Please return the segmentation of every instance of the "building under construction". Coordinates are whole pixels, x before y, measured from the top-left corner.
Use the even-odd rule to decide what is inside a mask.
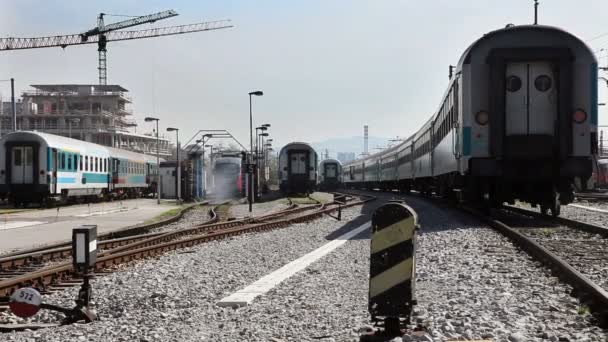
[[[103,145],[149,154],[156,154],[156,137],[152,134],[137,134],[130,131],[136,129],[137,123],[132,119],[133,113],[129,106],[132,102],[131,98],[127,96],[128,90],[118,85],[66,84],[54,85],[32,85],[33,90],[29,90],[22,93],[22,97],[16,105],[17,109],[17,130],[34,130],[63,136]],[[2,102],[0,111],[2,115],[0,123],[0,135],[12,131],[12,107],[10,102]],[[159,154],[166,157],[171,155],[171,148],[168,139],[159,137]]]

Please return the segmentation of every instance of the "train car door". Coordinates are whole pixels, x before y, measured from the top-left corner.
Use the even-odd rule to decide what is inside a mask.
[[[292,175],[302,175],[307,173],[307,157],[305,152],[292,152],[289,159],[290,161],[290,170]]]
[[[334,163],[326,163],[325,165],[324,163],[325,172],[324,172],[326,180],[327,179],[331,179],[336,178],[337,172],[337,165]]]
[[[507,136],[520,135],[554,135],[558,97],[554,70],[550,62],[515,62],[507,64],[506,69],[505,120]]]
[[[112,159],[112,168],[111,173],[112,181],[113,187],[112,185],[112,190],[116,190],[116,184],[120,183],[119,182],[120,162],[120,160],[113,158]]]
[[[51,176],[51,185],[52,183],[51,191],[52,195],[57,193],[57,174],[59,162],[57,150],[54,147],[51,151],[51,155],[50,157],[52,161],[52,165]]]
[[[33,147],[31,146],[12,146],[11,167],[11,184],[33,184]]]

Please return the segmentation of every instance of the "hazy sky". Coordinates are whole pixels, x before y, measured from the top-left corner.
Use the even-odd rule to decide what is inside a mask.
[[[435,110],[447,84],[448,64],[455,64],[465,48],[485,32],[503,27],[508,23],[523,24],[531,23],[533,14],[532,0],[354,1],[307,0],[267,1],[130,1],[126,0],[68,1],[1,0],[0,31],[2,36],[41,36],[82,32],[94,26],[98,12],[118,14],[143,15],[167,9],[175,9],[181,15],[157,23],[153,26],[167,26],[221,19],[232,19],[235,28],[223,30],[108,44],[108,83],[121,85],[130,90],[137,120],[141,122],[138,132],[149,131],[152,126],[143,122],[144,115],[160,116],[162,127],[175,126],[182,129],[181,136],[187,139],[199,129],[228,129],[248,146],[248,91],[262,89],[266,95],[254,99],[254,124],[272,123],[271,134],[278,146],[294,140],[318,141],[333,137],[361,135],[364,123],[370,125],[370,135],[387,137],[406,136],[416,130]],[[19,92],[31,84],[60,83],[98,83],[96,45],[0,52],[0,79],[16,78]],[[539,23],[560,26],[587,40],[608,32],[605,16],[608,11],[608,1],[541,0]],[[596,51],[608,46],[607,35],[588,42]],[[608,124],[606,108],[600,107],[600,123]],[[5,98],[10,95],[8,83],[0,83],[0,90]],[[600,102],[608,102],[606,87],[601,85]],[[602,66],[607,63],[606,52],[600,52]],[[124,19],[108,17],[105,22]]]

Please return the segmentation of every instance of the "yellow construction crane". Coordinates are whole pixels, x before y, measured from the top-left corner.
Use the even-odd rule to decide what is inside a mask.
[[[119,31],[123,29],[147,23],[151,23],[179,15],[175,11],[169,10],[149,15],[137,16],[130,19],[105,25],[104,20],[105,13],[100,13],[97,19],[97,27],[83,33],[57,36],[25,38],[10,37],[6,38],[0,38],[0,51],[37,48],[58,47],[66,48],[67,46],[97,43],[99,56],[98,61],[99,81],[100,85],[107,85],[106,45],[110,41],[116,41],[147,38],[214,30],[234,27],[229,20],[223,20],[175,26],[155,28],[133,31]]]

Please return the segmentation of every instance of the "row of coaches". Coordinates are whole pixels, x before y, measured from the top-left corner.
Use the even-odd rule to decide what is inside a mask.
[[[466,49],[450,77],[449,84],[437,110],[417,132],[395,147],[344,165],[344,184],[351,187],[394,189],[404,191],[411,189],[495,206],[520,200],[540,207],[542,213],[560,214],[560,205],[574,201],[574,182],[585,184],[592,174],[593,157],[597,154],[597,77],[598,66],[595,55],[585,43],[570,33],[555,27],[536,25],[510,26],[487,33]]]
[[[31,131],[20,131],[7,134],[0,139],[0,197],[16,204],[26,204],[32,202],[41,203],[49,199],[56,198],[64,200],[83,198],[95,198],[109,196],[117,196],[136,197],[154,192],[157,184],[157,176],[156,157],[109,147],[55,135]]]
[[[283,147],[279,153],[278,168],[278,175],[280,190],[284,193],[312,193],[317,187],[321,190],[334,190],[340,186],[342,182],[342,165],[338,160],[332,159],[325,159],[319,163],[317,154],[313,147],[307,143],[301,142],[292,142]]]

